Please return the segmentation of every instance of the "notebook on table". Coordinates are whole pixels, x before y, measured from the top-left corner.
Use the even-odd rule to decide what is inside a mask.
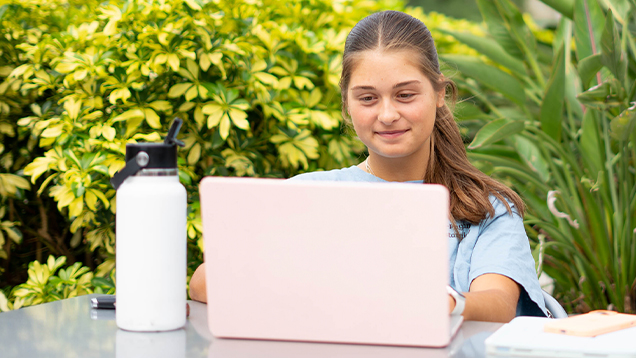
[[[394,183],[354,183],[265,179],[208,177],[201,181],[200,189],[205,251],[209,328],[216,337],[231,338],[432,347],[446,347],[461,324],[461,316],[449,317],[447,286],[449,278],[448,249],[448,192],[443,186]]]
[[[506,324],[485,340],[486,349],[488,357],[549,357],[572,358],[577,357],[584,358],[588,357],[607,358],[636,358],[636,327],[629,328],[592,337],[582,337],[544,332],[544,325],[555,320],[549,318],[533,317],[516,317],[510,323]]]

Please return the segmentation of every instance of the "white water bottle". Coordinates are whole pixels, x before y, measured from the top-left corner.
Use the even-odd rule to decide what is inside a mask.
[[[178,329],[184,326],[186,321],[186,306],[187,246],[186,231],[187,199],[185,187],[179,182],[177,163],[177,145],[184,145],[175,138],[182,123],[181,119],[176,118],[164,143],[150,143],[128,144],[126,148],[126,166],[110,179],[116,190],[116,323],[119,328],[131,331],[164,331]]]

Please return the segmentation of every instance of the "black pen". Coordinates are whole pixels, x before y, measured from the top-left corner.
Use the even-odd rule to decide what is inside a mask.
[[[116,301],[116,296],[112,295],[106,295],[108,296],[103,296],[95,297],[91,298],[91,304],[92,308],[99,309],[115,309]]]

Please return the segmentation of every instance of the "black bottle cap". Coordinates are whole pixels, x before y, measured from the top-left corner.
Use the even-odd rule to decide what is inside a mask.
[[[177,169],[177,146],[172,144],[158,143],[142,143],[132,144],[126,144],[126,162],[127,162],[136,157],[138,153],[143,151],[148,154],[149,159],[148,164],[143,168],[148,169]]]

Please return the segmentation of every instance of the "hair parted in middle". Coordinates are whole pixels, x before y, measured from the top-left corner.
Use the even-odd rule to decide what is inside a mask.
[[[453,228],[459,234],[456,221],[462,220],[475,224],[488,217],[494,217],[495,211],[489,197],[492,195],[502,201],[511,215],[513,211],[507,201],[513,204],[517,213],[523,217],[525,206],[522,200],[514,191],[478,170],[469,162],[459,128],[455,122],[453,114],[447,103],[436,109],[436,117],[431,138],[431,151],[424,179],[425,183],[441,184],[447,187],[450,193],[450,217]],[[368,51],[411,51],[417,58],[421,72],[429,79],[435,91],[447,91],[452,106],[457,100],[457,88],[453,81],[443,76],[441,72],[436,48],[430,31],[421,21],[407,14],[396,11],[384,11],[367,16],[356,24],[347,37],[343,57],[343,65],[340,83],[342,99],[343,117],[347,120],[348,92],[351,76],[359,59]]]

